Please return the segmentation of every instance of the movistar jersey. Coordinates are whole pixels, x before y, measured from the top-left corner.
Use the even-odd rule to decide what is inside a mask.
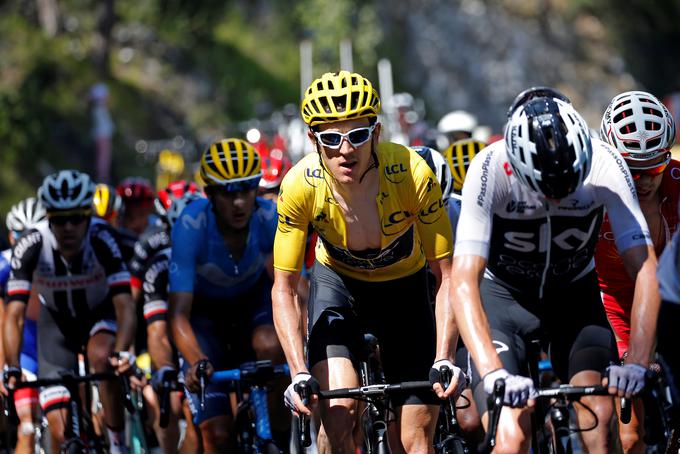
[[[488,259],[485,276],[524,292],[536,292],[542,296],[544,287],[563,287],[592,271],[594,267],[593,258],[600,228],[606,207],[618,251],[622,252],[630,248],[651,243],[648,227],[639,206],[633,181],[623,158],[612,147],[597,139],[592,139],[593,152],[590,171],[583,184],[573,193],[558,202],[549,202],[520,183],[509,165],[504,141],[487,146],[472,162],[464,184],[462,208],[456,236],[455,255],[476,255]]]
[[[11,253],[11,249],[8,249],[0,252],[0,298],[4,298],[5,296],[6,287],[9,277],[11,269],[10,265]]]
[[[172,229],[172,252],[169,277],[169,292],[193,292],[195,300],[199,297],[211,299],[231,298],[247,290],[255,284],[264,270],[267,258],[272,252],[277,219],[275,202],[257,197],[255,208],[250,220],[247,244],[242,257],[237,261],[233,258],[218,229],[212,205],[208,199],[196,200],[186,207]]]
[[[343,274],[363,281],[383,281],[397,279],[414,273],[423,267],[426,260],[436,260],[450,255],[452,250],[451,229],[438,181],[425,161],[411,149],[394,143],[380,143],[377,152],[380,176],[377,204],[381,226],[380,250],[370,252],[349,250],[344,215],[329,185],[330,177],[321,165],[317,154],[311,154],[302,159],[285,177],[282,184],[278,202],[279,219],[274,250],[274,266],[280,270],[298,272],[302,269],[308,226],[312,225],[319,238],[316,245],[316,259],[323,264]]]

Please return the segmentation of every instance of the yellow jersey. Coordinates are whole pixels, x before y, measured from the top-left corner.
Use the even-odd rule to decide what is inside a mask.
[[[319,237],[315,252],[319,262],[344,275],[363,281],[386,281],[410,275],[422,268],[427,260],[440,259],[451,255],[453,246],[450,222],[442,200],[442,194],[438,181],[426,162],[411,149],[394,143],[381,143],[378,147],[379,191],[377,203],[381,225],[380,249],[353,251],[349,250],[345,219],[329,185],[331,177],[320,163],[320,157],[315,153],[307,155],[290,170],[282,182],[278,202],[278,225],[274,245],[274,266],[281,271],[301,272],[309,225],[316,231]]]

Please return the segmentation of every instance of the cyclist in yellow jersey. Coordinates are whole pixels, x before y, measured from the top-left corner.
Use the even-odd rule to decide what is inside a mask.
[[[358,74],[342,71],[338,73],[327,73],[312,83],[306,92],[301,109],[304,121],[310,128],[308,135],[318,152],[301,160],[284,178],[278,202],[279,223],[274,246],[275,281],[272,296],[275,325],[294,379],[285,394],[287,405],[297,412],[311,414],[311,408],[303,405],[295,389],[296,383],[307,382],[312,388],[331,389],[360,386],[355,366],[362,344],[363,334],[368,331],[378,337],[383,368],[387,382],[396,382],[427,379],[432,369],[447,364],[454,372],[454,379],[447,391],[434,384],[439,396],[457,395],[465,381],[459,369],[453,366],[455,327],[447,294],[452,251],[451,231],[438,182],[428,165],[413,150],[393,143],[378,143],[381,126],[377,120],[381,102],[370,81]],[[430,452],[438,408],[436,400],[430,393],[412,393],[394,402],[400,439],[390,441],[407,452]],[[357,403],[346,398],[322,402],[321,425],[318,442],[322,452],[355,452],[353,430],[357,415]],[[312,273],[308,315],[309,322],[308,363],[304,359],[300,310],[296,302],[295,290],[302,264],[309,224],[318,232],[316,260]],[[436,326],[428,293],[425,269],[427,261],[437,277]]]

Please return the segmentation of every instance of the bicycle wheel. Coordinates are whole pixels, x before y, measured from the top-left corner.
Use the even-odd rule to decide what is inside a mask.
[[[263,446],[265,447],[261,448],[259,452],[262,454],[280,454],[283,452],[272,442],[268,442]]]

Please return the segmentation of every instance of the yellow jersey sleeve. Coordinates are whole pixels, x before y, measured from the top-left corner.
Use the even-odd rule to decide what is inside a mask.
[[[440,259],[452,255],[453,243],[450,220],[442,199],[442,193],[438,180],[426,162],[412,151],[411,162],[415,187],[415,203],[418,214],[416,224],[426,259],[431,260]]]
[[[290,170],[282,182],[277,203],[278,217],[278,222],[274,245],[274,267],[279,270],[293,272],[301,272],[303,263],[309,222],[307,202],[309,200],[304,193],[306,186],[299,183],[305,169],[298,164]]]

